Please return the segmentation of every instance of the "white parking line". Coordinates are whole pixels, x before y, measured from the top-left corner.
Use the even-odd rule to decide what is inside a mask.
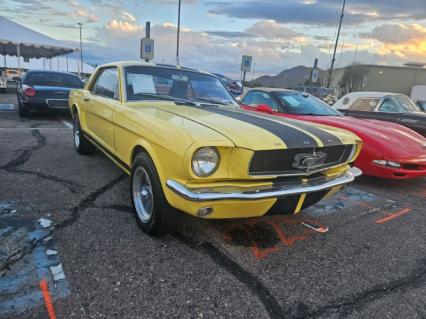
[[[72,129],[73,129],[73,125],[67,121],[65,120],[62,121],[62,122],[67,128]]]
[[[0,131],[24,131],[41,130],[39,131],[48,130],[68,130],[71,128],[65,127],[44,127],[46,128],[40,127],[36,128],[26,127],[12,127],[10,128],[0,128]]]

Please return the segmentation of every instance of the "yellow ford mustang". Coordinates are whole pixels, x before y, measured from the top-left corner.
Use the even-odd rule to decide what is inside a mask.
[[[73,119],[75,148],[79,154],[89,154],[97,147],[126,172],[131,175],[130,191],[136,218],[142,230],[150,234],[166,231],[173,227],[176,211],[182,211],[195,216],[206,218],[236,218],[295,213],[334,193],[361,173],[358,169],[350,166],[359,153],[362,142],[356,135],[340,129],[283,118],[265,116],[258,113],[242,111],[236,102],[218,78],[210,74],[187,68],[138,62],[120,62],[101,66],[95,72],[84,88],[71,91],[69,102]]]

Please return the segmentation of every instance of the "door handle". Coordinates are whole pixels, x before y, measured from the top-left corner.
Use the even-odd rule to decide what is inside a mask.
[[[89,102],[90,100],[90,98],[85,98],[83,99],[85,102]]]

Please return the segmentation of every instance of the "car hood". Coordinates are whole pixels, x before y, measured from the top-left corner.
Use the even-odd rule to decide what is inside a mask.
[[[238,147],[256,150],[278,149],[289,148],[306,148],[311,147],[334,146],[355,143],[359,138],[350,132],[326,126],[317,125],[300,121],[272,116],[265,116],[261,115],[257,112],[247,112],[237,108],[233,108],[203,105],[197,106],[190,106],[172,102],[150,102],[150,106],[160,110],[199,124],[217,132],[229,139]],[[137,103],[142,106],[145,102]]]
[[[396,150],[401,154],[405,153],[410,155],[417,154],[426,154],[426,140],[424,137],[410,129],[398,124],[377,120],[372,120],[362,119],[346,116],[304,116],[303,120],[334,126],[348,130],[354,133],[366,141],[371,140],[375,140],[379,143],[385,145],[389,149]]]

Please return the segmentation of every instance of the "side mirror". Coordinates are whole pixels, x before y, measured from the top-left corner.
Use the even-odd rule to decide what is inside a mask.
[[[255,109],[260,112],[268,113],[271,114],[273,113],[273,109],[269,106],[265,104],[261,104],[257,105]]]

